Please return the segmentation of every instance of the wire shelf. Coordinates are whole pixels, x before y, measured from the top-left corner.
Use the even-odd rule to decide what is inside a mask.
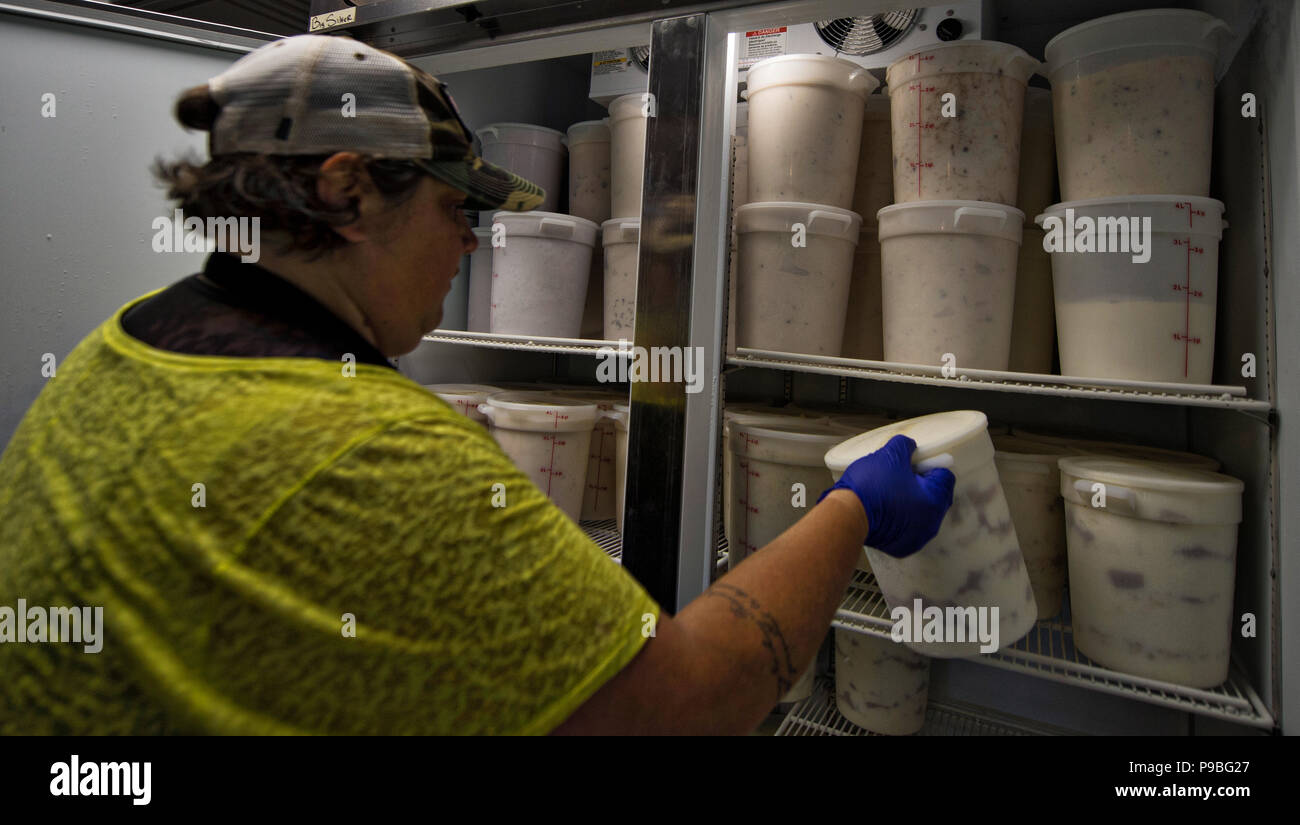
[[[588,536],[615,562],[621,564],[622,548],[622,539],[617,527],[617,522],[614,518],[609,520],[583,521],[578,524]]]
[[[1273,407],[1269,402],[1247,398],[1245,387],[1220,385],[1197,385],[1086,378],[959,368],[957,377],[944,377],[940,367],[774,352],[754,349],[740,348],[726,360],[729,366],[756,367],[901,383],[1055,396],[1222,408],[1268,412]]]
[[[598,356],[620,353],[618,341],[560,338],[537,336],[481,333],[438,329],[424,336],[424,341],[498,349]],[[631,351],[622,350],[625,354]]]
[[[1040,724],[958,702],[929,702],[926,711],[926,721],[916,736],[1030,736],[1079,735],[1075,732]],[[783,720],[774,735],[779,736],[882,736],[855,725],[840,714],[835,704],[833,684],[826,680],[818,680],[812,696],[795,705]]]
[[[973,662],[1014,671],[1040,678],[1258,728],[1273,728],[1274,719],[1244,674],[1234,664],[1225,683],[1212,689],[1199,689],[1123,673],[1096,664],[1075,648],[1072,630],[1067,617],[1039,621],[1025,637],[996,653],[965,658]],[[834,627],[889,639],[892,624],[887,605],[873,576],[863,571],[857,571],[832,623]]]

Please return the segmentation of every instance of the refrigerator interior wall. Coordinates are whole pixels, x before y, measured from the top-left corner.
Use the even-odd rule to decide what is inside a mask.
[[[1293,363],[1276,363],[1272,317],[1276,307],[1294,317],[1296,310],[1280,308],[1277,280],[1294,296],[1297,271],[1269,261],[1272,227],[1296,224],[1294,147],[1296,75],[1286,44],[1296,31],[1296,11],[1292,2],[1180,3],[1084,2],[1062,6],[1011,0],[995,3],[996,37],[1040,56],[1047,40],[1069,26],[1100,16],[1144,7],[1177,6],[1202,9],[1227,21],[1236,35],[1219,62],[1216,96],[1212,196],[1224,201],[1229,225],[1221,247],[1215,383],[1244,386],[1250,399],[1274,402],[1276,413],[1090,399],[1052,397],[862,380],[755,368],[727,369],[726,400],[775,401],[886,409],[903,417],[951,409],[981,409],[995,422],[1037,430],[1137,442],[1213,455],[1223,463],[1223,471],[1246,482],[1238,544],[1233,656],[1276,721],[1283,712],[1281,653],[1284,602],[1280,601],[1287,564],[1280,549],[1296,545],[1277,538],[1295,530],[1295,517],[1278,513],[1277,502],[1289,500],[1278,473],[1280,455],[1295,455],[1295,446],[1276,439],[1279,416],[1292,414],[1298,376]],[[1004,671],[972,662],[933,660],[930,698],[970,702],[1085,732],[1170,734],[1218,732],[1259,733],[1256,729]],[[1260,117],[1242,117],[1242,94],[1254,93]],[[1255,616],[1255,637],[1244,637],[1238,631],[1244,613]],[[1285,203],[1274,190],[1280,177],[1293,196]],[[1253,355],[1255,376],[1242,375],[1245,354]],[[1296,352],[1285,348],[1281,337],[1276,352]],[[1286,149],[1270,157],[1269,146]],[[1279,133],[1292,139],[1277,144]]]

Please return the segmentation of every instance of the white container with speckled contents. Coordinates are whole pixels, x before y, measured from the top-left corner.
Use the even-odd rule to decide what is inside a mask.
[[[822,55],[797,54],[772,57],[754,64],[746,74],[749,128],[748,195],[750,202],[798,202],[823,203],[845,210],[852,206],[865,99],[880,83],[864,68],[850,61]]]
[[[1003,435],[994,437],[995,463],[1029,576],[1040,618],[1051,618],[1059,613],[1063,604],[1067,561],[1063,503],[1059,493],[1060,483],[1057,463],[1060,458],[1077,454],[1072,448]]]
[[[479,405],[485,402],[488,396],[500,392],[500,388],[488,385],[472,384],[432,384],[424,386],[463,415],[486,426],[487,417],[479,411]]]
[[[493,248],[493,274],[490,328],[491,333],[522,334],[577,339],[580,335],[592,254],[598,228],[593,222],[567,215],[542,212],[502,212],[494,213],[493,222],[504,225],[504,245]]]
[[[850,415],[836,415],[831,418],[830,425],[832,429],[841,433],[845,440],[893,423],[892,419],[883,415],[854,414]],[[871,573],[870,562],[864,546],[855,569]]]
[[[478,242],[478,247],[470,256],[468,300],[467,311],[467,331],[486,333],[490,331],[491,299],[493,252],[490,227],[474,227],[473,231]]]
[[[594,424],[590,443],[581,518],[584,521],[600,521],[614,519],[621,500],[617,500],[617,429],[615,420],[606,414],[612,412],[615,404],[626,402],[626,395],[622,393],[592,390],[559,389],[552,392],[556,396],[595,405],[602,415]]]
[[[957,368],[1005,370],[1009,364],[1017,262],[1025,215],[1011,206],[973,201],[928,201],[888,206],[878,213],[881,262],[884,361],[935,366],[948,363],[953,356]]]
[[[1071,457],[1060,459],[1060,490],[1065,501],[1073,635],[1078,649],[1096,662],[1126,673],[1198,688],[1215,687],[1227,679],[1232,632],[1237,530],[1242,517],[1243,482],[1229,476],[1164,464],[1120,459]]]
[[[889,735],[910,735],[923,728],[928,697],[930,659],[912,651],[905,645],[892,640],[835,628],[835,659],[836,705],[840,713],[852,723],[871,732]]]
[[[968,410],[939,413],[906,420],[860,435],[829,450],[824,459],[836,481],[853,461],[882,448],[894,435],[907,435],[917,443],[912,465],[918,472],[945,465],[955,474],[954,500],[935,537],[918,551],[902,559],[892,557],[867,544],[867,556],[890,611],[901,606],[911,613],[918,598],[924,608],[998,608],[998,650],[1005,648],[1024,636],[1037,620],[1037,609],[1027,570],[994,461],[994,448],[987,431],[987,419],[982,412]],[[907,646],[924,655],[945,658],[980,655],[980,641],[909,641]]]
[[[799,203],[750,203],[738,209],[736,221],[739,244],[737,347],[833,356],[841,353],[854,254],[863,220],[856,213],[826,205]]]
[[[734,525],[733,498],[732,490],[733,480],[741,474],[742,470],[739,466],[739,457],[732,451],[731,430],[733,423],[742,423],[781,422],[788,419],[804,417],[800,411],[788,408],[754,407],[743,404],[729,404],[724,408],[722,437],[723,449],[723,493],[724,535],[728,542],[729,547],[743,543],[744,537],[736,532]]]
[[[1056,322],[1062,375],[1070,376],[1197,384],[1212,384],[1217,307],[1218,251],[1224,227],[1222,201],[1178,195],[1136,195],[1058,203],[1035,219],[1045,229],[1051,255]],[[1151,219],[1146,261],[1134,253],[1130,226]],[[1091,244],[1080,252],[1077,241],[1085,239],[1086,220],[1096,226]],[[1061,221],[1059,231],[1053,229],[1052,219]],[[1097,251],[1104,239],[1108,251]]]
[[[611,208],[610,217],[640,218],[645,167],[644,158],[648,119],[653,105],[648,94],[638,93],[623,96],[611,101],[608,108],[611,133]]]
[[[499,392],[489,396],[478,410],[490,420],[492,435],[512,462],[545,494],[575,522],[580,521],[585,488],[585,481],[592,430],[600,414],[596,405],[558,397],[548,392]]]
[[[489,124],[478,128],[475,133],[482,146],[482,156],[485,161],[502,167],[544,188],[545,197],[538,211],[557,212],[562,204],[560,197],[567,151],[564,134],[556,130],[532,124],[502,122]],[[490,219],[491,212],[483,211],[481,218]]]
[[[570,126],[566,133],[569,155],[569,213],[600,224],[611,217],[611,136],[608,120],[582,121]]]
[[[1041,69],[1041,64],[1018,47],[992,41],[962,40],[923,47],[890,64],[886,75],[891,101],[894,202],[899,203],[926,200],[972,200],[1014,205],[1017,194],[1024,99],[1028,77]]]
[[[1202,11],[1153,9],[1106,16],[1073,27],[1055,36],[1045,48],[1048,75],[1054,91],[1055,127],[1062,199],[1075,200],[1138,194],[1179,194],[1204,197],[1209,194],[1216,61],[1221,40],[1229,31],[1225,23]]]
[[[603,332],[605,340],[634,340],[639,244],[640,218],[614,218],[602,223],[602,238],[604,251]]]
[[[1060,436],[1016,428],[1014,435],[1019,439],[1042,442],[1059,447],[1068,448],[1070,456],[1107,456],[1168,464],[1216,472],[1220,469],[1220,462],[1211,457],[1193,453],[1137,444]]]
[[[780,422],[732,423],[730,428],[731,450],[737,461],[738,473],[731,484],[733,523],[739,541],[729,545],[729,569],[733,569],[745,559],[774,540],[815,506],[821,493],[833,483],[823,460],[826,451],[846,438],[843,432],[823,421],[792,419]]]

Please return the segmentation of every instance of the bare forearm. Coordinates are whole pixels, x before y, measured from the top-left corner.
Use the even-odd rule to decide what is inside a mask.
[[[696,699],[681,710],[700,719],[681,719],[690,728],[720,732],[748,731],[757,725],[811,663],[851,577],[868,528],[862,506],[851,492],[840,490],[834,492],[782,535],[740,565],[689,605],[674,620],[691,641],[689,647],[699,659]]]

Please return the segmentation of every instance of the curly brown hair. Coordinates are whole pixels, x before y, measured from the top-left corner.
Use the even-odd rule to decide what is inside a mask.
[[[204,161],[192,153],[172,162],[156,157],[150,171],[186,215],[202,218],[259,217],[263,232],[283,232],[287,239],[283,254],[295,249],[315,258],[347,243],[332,228],[358,219],[357,198],[342,207],[332,207],[317,196],[316,183],[321,165],[331,155],[283,156],[248,153],[225,155]],[[411,197],[426,173],[407,161],[373,158],[362,155],[366,168],[375,185],[390,207],[399,206]],[[182,91],[174,109],[176,118],[185,128],[210,131],[221,109],[205,84]]]

